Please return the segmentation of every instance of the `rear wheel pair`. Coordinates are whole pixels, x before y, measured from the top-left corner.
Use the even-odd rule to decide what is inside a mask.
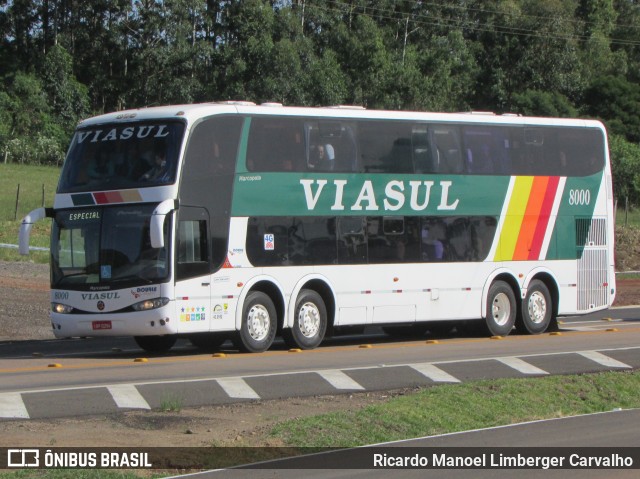
[[[550,324],[552,316],[552,300],[548,289],[542,281],[534,280],[529,285],[526,296],[522,301],[519,315],[518,311],[518,305],[512,288],[505,281],[497,281],[493,283],[489,290],[487,301],[487,309],[486,326],[490,334],[496,336],[505,336],[509,334],[515,325],[519,331],[531,334],[538,334],[544,332]]]
[[[245,352],[262,352],[267,350],[274,341],[277,328],[277,315],[275,306],[269,296],[262,292],[254,291],[247,296],[243,309],[241,329],[238,334],[239,346]],[[312,349],[318,346],[324,338],[327,326],[327,313],[325,304],[319,294],[311,290],[302,290],[298,296],[295,306],[295,317],[293,327],[283,330],[283,336],[288,346],[303,349]]]

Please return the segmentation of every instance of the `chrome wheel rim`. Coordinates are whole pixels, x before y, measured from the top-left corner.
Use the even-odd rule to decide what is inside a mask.
[[[546,299],[542,293],[537,290],[530,295],[527,306],[528,312],[529,317],[534,324],[539,324],[543,322],[545,318],[547,309]]]
[[[270,316],[268,310],[262,305],[258,304],[253,306],[249,311],[247,317],[247,327],[249,335],[254,341],[262,341],[267,338],[270,330]]]
[[[495,324],[499,326],[503,326],[507,324],[511,315],[511,304],[508,297],[505,293],[499,293],[493,298],[492,307],[492,316]]]
[[[320,312],[317,306],[314,303],[308,302],[301,306],[298,312],[298,327],[302,335],[307,338],[311,338],[316,336],[320,328],[321,320]]]

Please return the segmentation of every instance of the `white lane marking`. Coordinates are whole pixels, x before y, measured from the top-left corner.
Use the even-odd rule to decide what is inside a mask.
[[[22,398],[22,394],[18,392],[12,392],[8,393],[0,393],[0,417],[5,418],[20,418],[27,419],[30,417]]]
[[[459,383],[460,380],[446,372],[434,365],[430,363],[420,363],[416,364],[409,364],[408,366],[412,368],[428,378],[435,382],[442,382]]]
[[[535,375],[547,375],[550,374],[546,371],[526,362],[519,358],[515,357],[504,357],[502,358],[496,358],[496,360],[524,374]]]
[[[365,388],[342,371],[338,370],[325,370],[317,372],[321,377],[331,384],[334,388],[338,389],[351,390],[364,390]]]
[[[215,380],[222,387],[227,395],[233,398],[256,399],[260,399],[260,396],[241,378],[220,378]]]
[[[577,353],[588,359],[607,367],[620,368],[631,368],[631,366],[625,363],[621,362],[603,354],[596,351],[583,351]]]
[[[133,384],[122,384],[118,385],[106,386],[116,404],[120,408],[152,409],[148,403]]]

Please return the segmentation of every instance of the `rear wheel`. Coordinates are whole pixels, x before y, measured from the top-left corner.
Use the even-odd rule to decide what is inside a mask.
[[[154,353],[164,353],[171,349],[177,341],[177,336],[173,335],[166,335],[164,336],[136,336],[134,339],[138,346],[147,352]]]
[[[522,303],[521,313],[518,319],[517,326],[519,331],[531,334],[540,334],[547,330],[551,321],[553,307],[550,293],[547,287],[542,281],[535,280],[530,283],[527,293]]]
[[[494,336],[505,336],[509,334],[513,328],[515,321],[517,310],[517,305],[514,293],[510,286],[506,283],[502,281],[496,281],[491,285],[487,299],[487,315],[485,321],[488,332]]]
[[[302,290],[297,298],[294,313],[295,314],[294,323],[292,327],[283,331],[283,335],[288,345],[292,347],[297,347],[301,349],[313,349],[320,345],[325,335],[327,327],[327,311],[324,301],[318,293],[312,290]]]
[[[262,352],[267,350],[272,344],[275,337],[277,325],[277,314],[272,300],[264,293],[258,291],[254,291],[249,293],[244,303],[241,328],[238,335],[240,349],[246,352]]]

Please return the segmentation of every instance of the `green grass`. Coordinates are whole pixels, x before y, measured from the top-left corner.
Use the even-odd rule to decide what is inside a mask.
[[[490,427],[534,420],[553,418],[607,411],[617,408],[640,408],[640,398],[637,393],[640,388],[640,372],[607,372],[596,374],[519,379],[488,380],[457,385],[445,385],[429,388],[414,394],[398,397],[381,404],[372,405],[358,410],[350,410],[282,422],[272,429],[271,435],[285,444],[300,447],[348,447]]]
[[[629,211],[625,213],[624,209],[619,208],[616,212],[616,226],[625,226],[635,228],[640,228],[640,208],[630,208]]]
[[[43,206],[43,184],[44,186],[44,206],[52,206],[60,171],[59,167],[8,164],[0,164],[0,243],[18,245],[18,234],[21,218],[34,209]],[[23,257],[14,249],[0,248],[0,260],[9,261],[22,261],[26,260],[42,263],[47,263],[49,259],[48,252],[32,252],[29,256]],[[35,224],[32,230],[31,239],[31,245],[49,247],[50,221],[45,220]],[[18,207],[16,211],[16,197],[18,198]],[[18,186],[20,186],[18,197]]]
[[[6,164],[0,164],[0,220],[14,220],[16,209],[16,200],[18,185],[20,185],[20,190],[17,219],[19,219],[33,209],[43,205],[43,184],[44,186],[44,205],[48,206],[52,205],[60,171],[59,167]]]

